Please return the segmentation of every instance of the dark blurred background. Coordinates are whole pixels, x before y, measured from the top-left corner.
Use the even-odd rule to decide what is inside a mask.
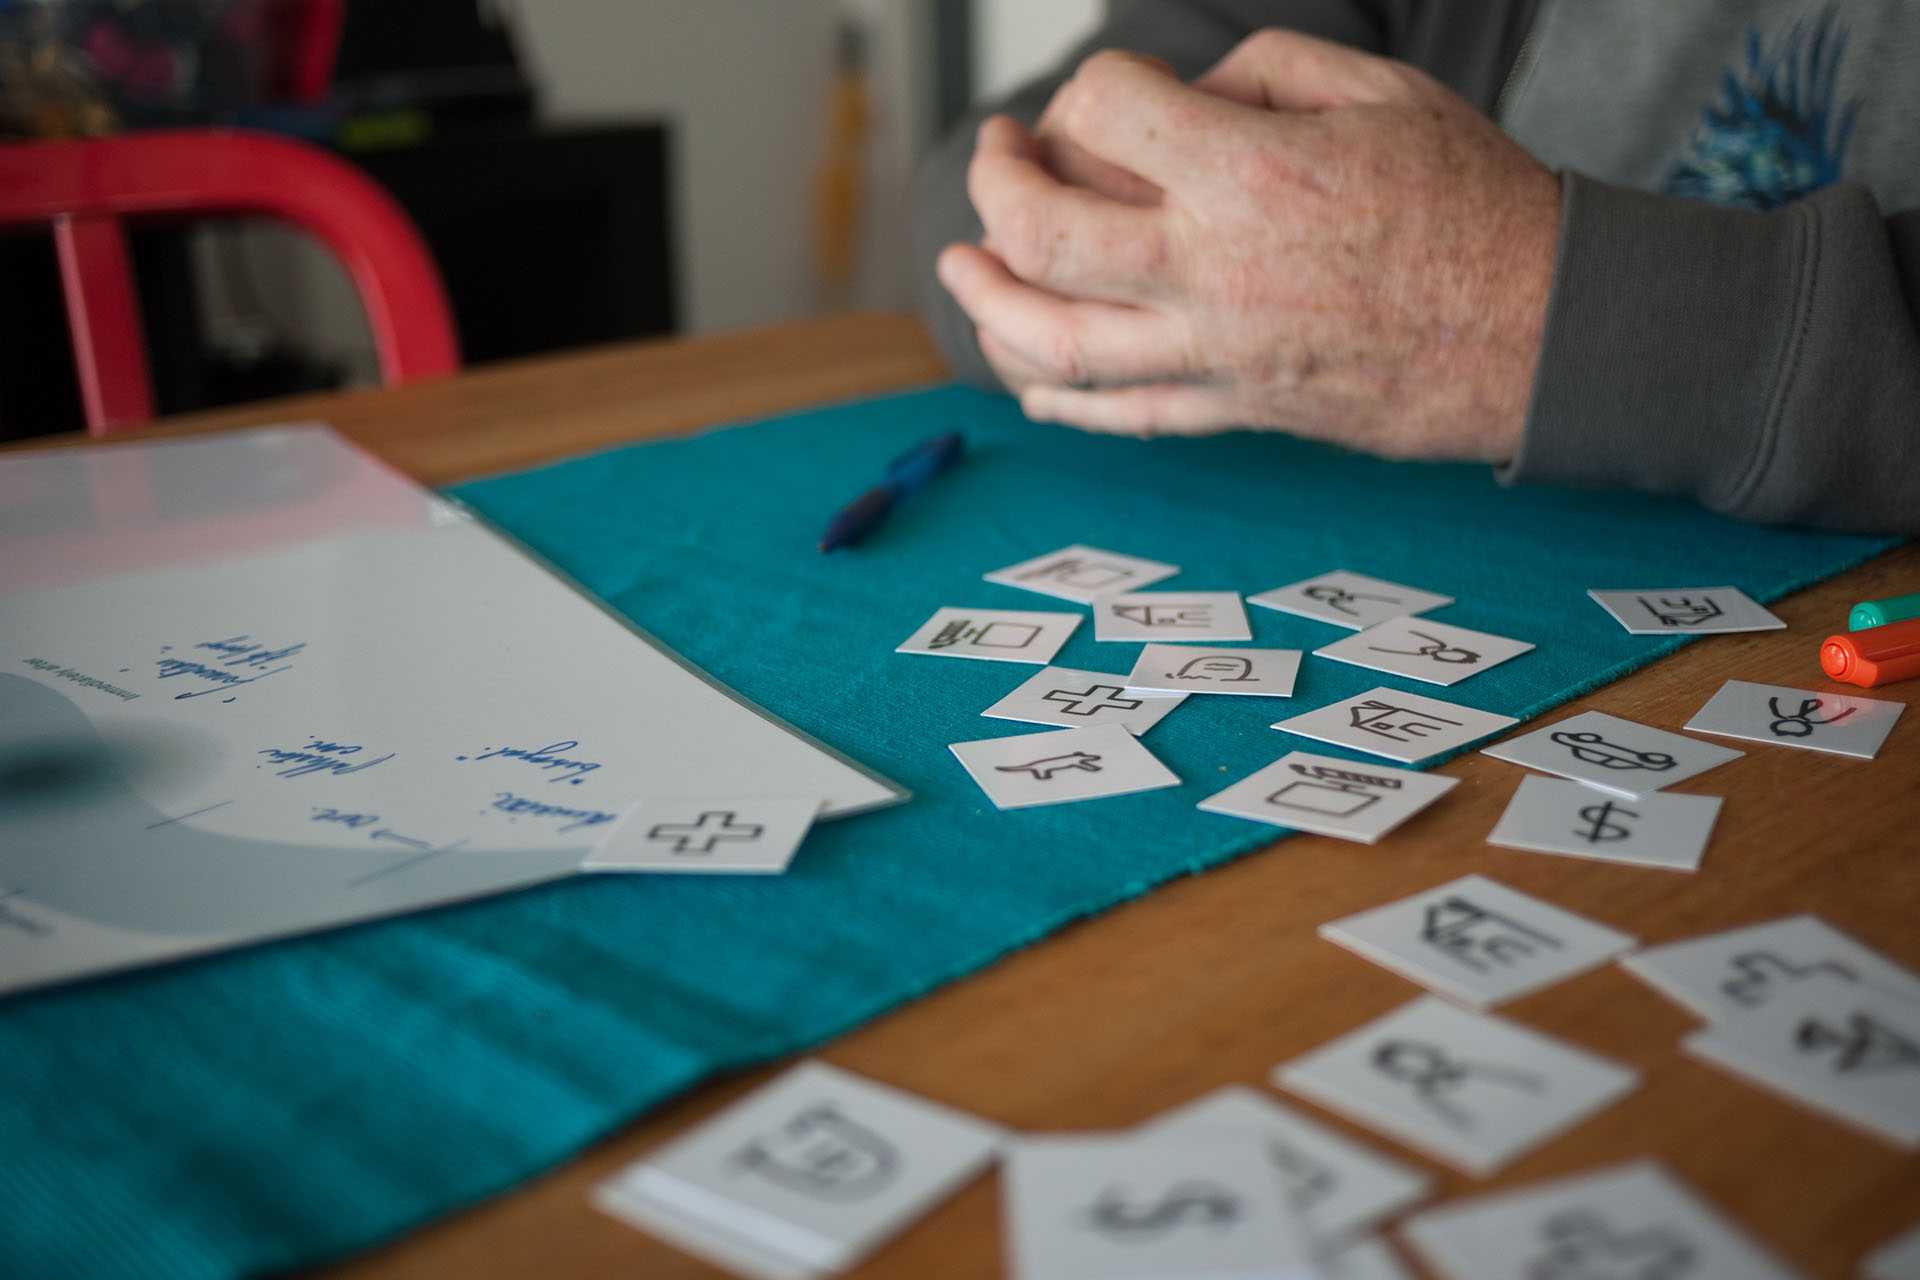
[[[903,210],[915,156],[966,105],[1043,67],[1101,15],[1102,0],[160,0],[0,0],[0,140],[59,138],[168,126],[239,125],[295,135],[345,155],[383,184],[417,222],[444,276],[468,365],[623,339],[759,325],[836,307],[910,307]],[[376,362],[353,289],[331,256],[285,227],[227,221],[136,229],[132,244],[159,413],[171,413],[275,394],[374,382]],[[82,426],[53,250],[48,236],[0,232],[0,439]]]

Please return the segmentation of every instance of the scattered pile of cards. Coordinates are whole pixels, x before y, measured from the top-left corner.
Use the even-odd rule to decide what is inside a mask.
[[[1417,616],[1454,602],[1451,597],[1342,570],[1242,598],[1237,593],[1143,590],[1181,571],[1172,564],[1076,545],[984,575],[986,580],[1064,599],[1091,611],[1096,641],[1142,643],[1131,669],[1123,674],[1050,665],[1086,615],[1080,613],[943,607],[897,648],[902,653],[1024,663],[1043,668],[982,712],[985,717],[1052,726],[1057,730],[951,744],[953,754],[997,807],[1008,809],[1102,798],[1179,785],[1180,779],[1137,740],[1193,696],[1292,698],[1305,652],[1252,647],[1246,603],[1337,624],[1355,633],[1315,650],[1314,655],[1446,687],[1528,652],[1533,644]],[[1204,809],[1371,842],[1436,799],[1452,782],[1399,770],[1297,752],[1202,804]],[[1486,737],[1517,721],[1448,701],[1383,688],[1277,723],[1273,727],[1411,765]]]
[[[1217,1280],[1406,1280],[1411,1274],[1378,1231],[1432,1193],[1433,1177],[1330,1129],[1247,1085],[1226,1086],[1128,1131],[1024,1135],[811,1060],[596,1188],[600,1209],[749,1280],[811,1280],[845,1271],[999,1160],[1007,1272],[1016,1280]],[[1448,1136],[1419,1142],[1455,1163],[1484,1164],[1487,1143],[1523,1148],[1593,1112],[1633,1085],[1631,1072],[1507,1023],[1423,999],[1275,1072],[1281,1083],[1309,1097],[1332,1091],[1341,1105],[1403,1135],[1438,1125]],[[1422,1211],[1400,1221],[1398,1238],[1449,1280],[1539,1280],[1543,1277],[1725,1277],[1729,1280],[1790,1280],[1798,1274],[1654,1161],[1638,1161]],[[1869,1277],[1909,1278],[1920,1231],[1877,1252]],[[1372,1075],[1389,1084],[1328,1088],[1341,1075]],[[1481,1147],[1460,1138],[1484,1125]],[[1502,1094],[1527,1098],[1518,1110]]]
[[[1485,754],[1557,776],[1525,778],[1488,841],[1504,847],[1692,871],[1699,866],[1721,805],[1720,797],[1665,792],[1663,788],[1697,776],[1741,756],[1743,752],[1598,712],[1586,712],[1484,749]],[[1902,703],[1729,680],[1685,726],[1688,730],[1747,741],[1768,742],[1867,759],[1875,755],[1904,707]]]
[[[846,1268],[1000,1160],[1007,1254],[1017,1280],[1099,1280],[1104,1277],[1389,1280],[1409,1274],[1378,1231],[1431,1192],[1432,1177],[1335,1132],[1252,1088],[1230,1085],[1128,1132],[1022,1135],[817,1062],[806,1062],[597,1189],[604,1210],[754,1280],[828,1276]],[[1906,1148],[1920,1147],[1920,978],[1808,915],[1640,951],[1636,937],[1476,874],[1321,926],[1321,936],[1433,992],[1273,1068],[1272,1084],[1472,1176],[1487,1176],[1602,1112],[1639,1086],[1638,1070],[1489,1012],[1506,1002],[1616,961],[1706,1020],[1684,1045],[1706,1061]],[[1038,666],[980,714],[1050,729],[951,744],[956,759],[999,809],[1076,802],[1181,784],[1140,738],[1193,697],[1293,697],[1304,651],[1254,648],[1245,602],[1338,624],[1354,632],[1313,654],[1445,687],[1532,650],[1532,644],[1423,618],[1452,598],[1341,570],[1254,595],[1146,590],[1179,567],[1075,545],[984,576],[1090,609],[1096,639],[1143,645],[1126,674],[1051,665],[1083,613],[942,607],[898,651]],[[1399,1223],[1400,1239],[1449,1280],[1602,1276],[1790,1278],[1794,1273],[1656,1163],[1643,1160],[1419,1212]],[[1742,750],[1590,711],[1487,747],[1486,754],[1530,769],[1488,841],[1504,847],[1692,871],[1701,864],[1722,800],[1666,790],[1743,755]],[[1442,797],[1457,781],[1404,768],[1495,735],[1518,721],[1455,702],[1383,687],[1279,721],[1271,727],[1396,763],[1377,764],[1295,750],[1199,803],[1202,810],[1373,843]],[[1903,704],[1728,681],[1684,728],[1697,733],[1872,758]],[[698,852],[712,870],[780,869],[814,817],[800,802],[749,811],[717,801],[629,814],[604,855],[611,864]],[[1785,625],[1735,588],[1590,592],[1631,633],[1767,630]],[[1920,1276],[1920,1231],[1869,1260],[1873,1278]]]
[[[800,1280],[844,1271],[1000,1159],[1009,1270],[1019,1280],[1102,1280],[1109,1277],[1243,1277],[1247,1280],[1395,1280],[1407,1273],[1373,1232],[1387,1219],[1428,1196],[1433,1179],[1319,1124],[1248,1086],[1228,1086],[1129,1131],[1024,1136],[816,1061],[808,1061],[595,1189],[595,1202],[602,1210],[751,1280]]]
[[[1802,1104],[1910,1150],[1920,1148],[1920,977],[1809,914],[1648,949],[1621,961],[1626,968],[1707,1022],[1683,1042],[1688,1052]]]
[[[1224,1087],[1128,1131],[1015,1136],[990,1123],[810,1060],[600,1186],[594,1196],[601,1209],[752,1280],[799,1280],[843,1271],[1000,1159],[1008,1271],[1017,1280],[1265,1278],[1277,1280],[1396,1280],[1409,1274],[1378,1231],[1432,1193],[1434,1179],[1241,1084]],[[1635,952],[1635,938],[1477,875],[1323,926],[1321,935],[1449,997],[1423,996],[1273,1069],[1273,1084],[1473,1176],[1487,1176],[1603,1111],[1639,1085],[1636,1069],[1484,1011],[1614,960],[1709,1022],[1686,1042],[1692,1052],[1908,1148],[1920,1146],[1920,978],[1808,915]],[[1797,1274],[1653,1161],[1644,1160],[1422,1211],[1399,1222],[1398,1238],[1449,1280],[1591,1276],[1789,1278]],[[1920,1251],[1920,1229],[1877,1252],[1866,1275],[1909,1280]]]
[[[1457,1003],[1485,1010],[1614,960],[1708,1022],[1684,1043],[1694,1055],[1906,1148],[1920,1148],[1920,978],[1813,916],[1801,916],[1637,951],[1634,937],[1478,875],[1469,876],[1320,927],[1320,935]],[[1315,1057],[1320,1067],[1290,1066],[1282,1082],[1472,1173],[1489,1172],[1580,1113],[1550,1106],[1558,1088],[1554,1060],[1579,1064],[1581,1054],[1549,1043],[1495,1053],[1502,1029],[1488,1019],[1475,1030],[1465,1014],[1430,1000],[1419,1017],[1438,1025],[1381,1039],[1377,1023]],[[1593,1079],[1592,1098],[1603,1099],[1627,1077],[1588,1064],[1567,1069]],[[1465,1099],[1476,1092],[1491,1103],[1487,1116],[1475,1116]],[[1524,1119],[1535,1106],[1547,1108],[1538,1124]],[[1419,1051],[1389,1046],[1418,1043]]]
[[[1180,778],[1138,740],[1193,696],[1293,697],[1304,651],[1232,646],[1252,636],[1241,597],[1234,593],[1143,590],[1181,571],[1177,565],[1076,545],[983,575],[986,580],[1068,600],[1092,611],[1096,640],[1145,642],[1127,674],[1054,666],[1052,661],[1083,620],[1081,613],[943,607],[897,648],[903,653],[1033,664],[1043,668],[981,712],[984,717],[1052,726],[1056,730],[951,743],[950,751],[997,807],[1008,809],[1091,800],[1180,785]],[[1598,713],[1589,713],[1488,749],[1489,754],[1557,776],[1526,780],[1490,840],[1507,847],[1688,870],[1700,865],[1721,800],[1663,790],[1741,755],[1740,751]],[[1455,602],[1448,596],[1340,569],[1247,597],[1247,602],[1348,628],[1353,634],[1314,650],[1313,655],[1446,687],[1530,651],[1532,643],[1434,621],[1423,614]],[[1439,798],[1454,783],[1407,770],[1296,751],[1199,803],[1200,809],[1356,841],[1373,843]],[[1279,721],[1272,728],[1410,766],[1490,737],[1518,723],[1513,717],[1383,686]],[[1730,681],[1686,728],[1694,731],[1872,757],[1903,705]],[[1785,624],[1735,587],[1590,592],[1627,630],[1639,634],[1775,630]]]

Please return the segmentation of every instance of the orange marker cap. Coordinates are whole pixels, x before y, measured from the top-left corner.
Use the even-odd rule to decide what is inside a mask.
[[[1834,679],[1866,687],[1871,687],[1920,676],[1920,618],[1829,636],[1822,644],[1820,659],[1824,671]]]

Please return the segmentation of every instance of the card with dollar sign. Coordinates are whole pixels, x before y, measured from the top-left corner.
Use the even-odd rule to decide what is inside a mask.
[[[1008,1152],[1002,1181],[1012,1273],[1016,1280],[1198,1280],[1229,1276],[1245,1280],[1308,1280],[1319,1275],[1310,1244],[1286,1203],[1261,1136],[1248,1132],[1193,1137],[1147,1130],[1130,1134],[1059,1135],[1018,1140]]]
[[[1509,848],[1689,871],[1698,869],[1722,802],[1720,797],[1655,792],[1632,799],[1606,794],[1578,782],[1539,777],[1525,778],[1487,842]]]
[[[1433,1179],[1309,1118],[1263,1092],[1244,1085],[1228,1085],[1145,1122],[1141,1129],[1191,1138],[1244,1134],[1260,1136],[1288,1205],[1317,1244],[1326,1247],[1357,1239],[1380,1221],[1431,1194]]]

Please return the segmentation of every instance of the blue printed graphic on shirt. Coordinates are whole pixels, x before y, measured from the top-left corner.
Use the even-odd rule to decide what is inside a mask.
[[[1831,5],[1811,22],[1795,22],[1766,45],[1756,24],[1747,30],[1745,70],[1724,72],[1721,101],[1703,111],[1695,134],[1664,180],[1665,192],[1720,204],[1766,210],[1778,208],[1839,180],[1859,100],[1836,103],[1836,87],[1848,40]]]

